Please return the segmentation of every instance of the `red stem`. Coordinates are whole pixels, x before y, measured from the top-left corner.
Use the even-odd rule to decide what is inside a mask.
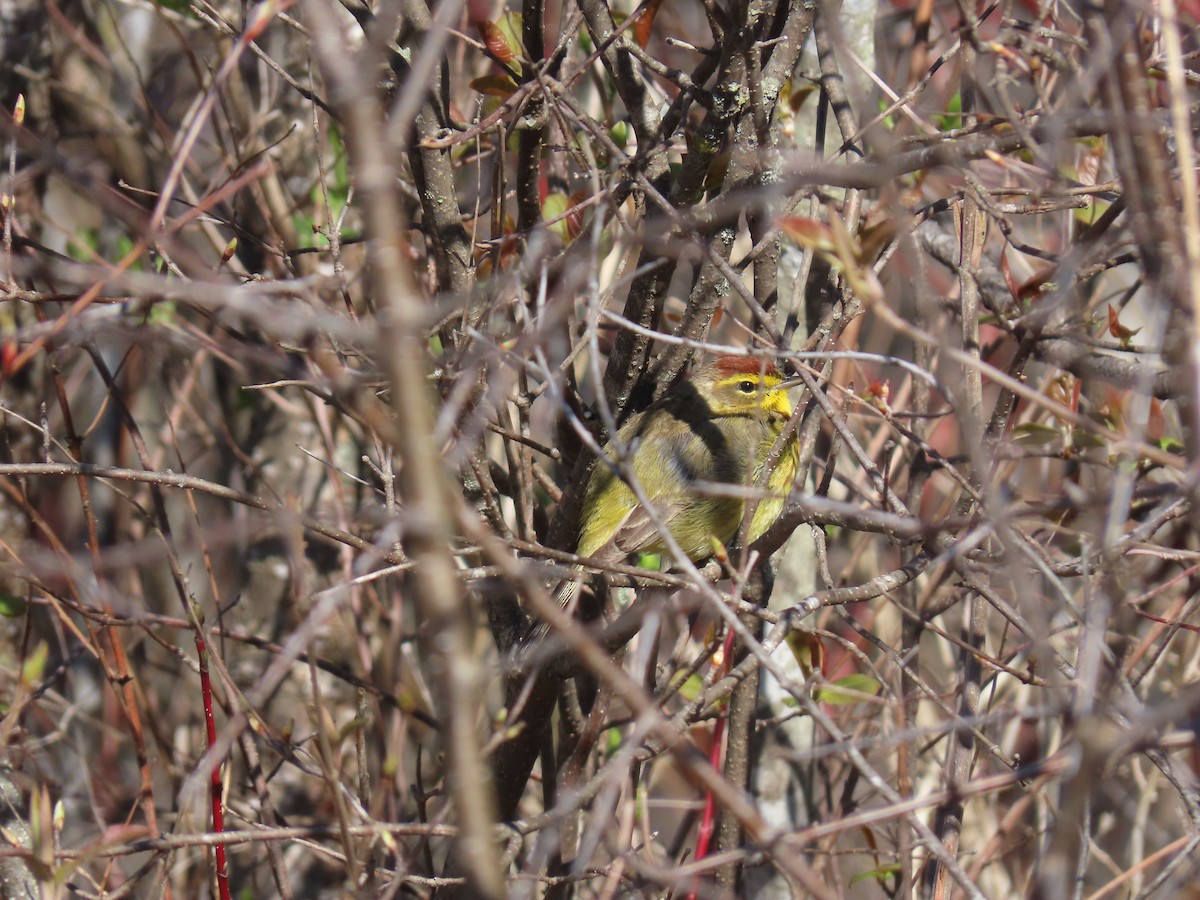
[[[704,859],[709,851],[716,820],[716,805],[713,793],[706,790],[704,812],[698,828],[694,857],[696,861]],[[722,763],[724,734],[727,721],[726,713],[722,713],[717,718],[713,732],[713,740],[709,757],[710,763],[715,770],[720,770]],[[729,630],[724,639],[718,679],[728,672],[733,650],[734,634]],[[698,883],[696,881],[688,895],[688,900],[696,900]]]
[[[212,750],[216,743],[216,730],[206,643],[199,626],[194,631],[198,657],[208,749]],[[214,762],[210,780],[210,793],[212,812],[212,832],[220,834],[223,830],[223,815],[221,770],[219,762]],[[217,886],[221,900],[231,900],[225,844],[217,844],[215,848]]]

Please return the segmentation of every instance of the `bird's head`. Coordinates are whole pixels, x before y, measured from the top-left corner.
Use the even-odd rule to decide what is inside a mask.
[[[760,409],[769,415],[787,418],[792,415],[792,408],[781,373],[774,364],[756,358],[725,356],[706,364],[693,373],[690,379],[696,390],[705,401],[714,415],[743,415]]]

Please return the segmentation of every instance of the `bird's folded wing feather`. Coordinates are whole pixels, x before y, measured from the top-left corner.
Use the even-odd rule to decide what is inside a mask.
[[[641,551],[662,549],[664,545],[657,522],[669,530],[673,521],[685,506],[693,481],[713,478],[712,458],[688,430],[681,428],[661,435],[641,436],[633,472],[653,509],[653,518],[640,502],[636,502],[616,529],[609,543],[624,556]]]

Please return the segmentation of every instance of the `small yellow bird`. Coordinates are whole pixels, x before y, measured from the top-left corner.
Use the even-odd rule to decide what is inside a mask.
[[[752,543],[779,517],[797,473],[799,446],[794,430],[763,485],[761,480],[771,451],[793,411],[779,369],[754,358],[724,356],[702,366],[655,403],[629,419],[604,449],[604,457],[592,469],[582,508],[577,555],[614,563],[638,552],[658,553],[667,549],[660,533],[624,477],[637,480],[656,515],[691,561],[698,561],[713,555],[713,538],[727,545],[738,533],[748,501],[736,496],[720,496],[704,490],[704,482],[762,488],[766,492],[755,508],[746,537]],[[625,466],[620,466],[620,447],[626,448]]]

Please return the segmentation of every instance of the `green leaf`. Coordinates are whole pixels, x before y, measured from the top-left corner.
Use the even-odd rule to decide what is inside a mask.
[[[192,10],[190,0],[153,0],[156,6],[169,11],[198,20],[196,13]]]
[[[858,873],[851,878],[849,884],[853,885],[858,882],[866,880],[872,880],[880,882],[893,878],[899,874],[901,867],[899,863],[889,863],[867,871]]]
[[[1035,422],[1027,422],[1014,427],[1012,434],[1014,441],[1021,444],[1044,445],[1056,442],[1062,437],[1061,432],[1058,428]]]
[[[570,204],[569,199],[563,192],[551,192],[546,196],[541,209],[543,220],[549,223],[547,227],[549,231],[559,236],[565,244],[570,242],[571,238],[568,220],[565,216]]]
[[[944,113],[934,118],[940,131],[951,131],[961,127],[962,119],[962,105],[961,94],[955,93],[948,102]]]
[[[517,85],[509,76],[492,74],[473,79],[469,84],[472,89],[487,96],[493,96],[508,99],[517,89]]]
[[[891,114],[884,117],[883,122],[883,126],[888,130],[894,130],[896,126],[895,114]],[[891,103],[887,98],[881,97],[878,102],[878,111],[882,112],[890,107]]]
[[[694,674],[687,678],[679,689],[680,695],[687,701],[693,701],[699,696],[703,689],[704,683],[702,678],[698,674]]]
[[[1107,447],[1107,442],[1102,438],[1090,432],[1079,429],[1074,429],[1071,435],[1071,446],[1078,449],[1095,449]]]
[[[615,145],[619,148],[624,149],[628,142],[631,130],[629,123],[625,119],[615,123],[609,131],[609,135]]]
[[[4,594],[0,593],[0,616],[15,618],[24,615],[27,609],[27,605],[24,599],[13,595]]]
[[[1109,202],[1098,198],[1092,198],[1092,202],[1088,205],[1084,207],[1074,209],[1072,213],[1076,222],[1085,226],[1089,226],[1095,223],[1100,217],[1104,215],[1111,205]]]
[[[149,311],[148,320],[149,324],[167,327],[173,324],[177,317],[178,312],[176,303],[173,301],[162,301],[154,304]]]
[[[99,239],[99,229],[79,228],[71,237],[67,245],[66,252],[74,260],[86,263],[91,263],[95,261],[98,255]]]
[[[639,554],[637,558],[637,565],[641,568],[647,569],[653,571],[660,571],[662,559],[661,554],[644,552]]]
[[[787,645],[805,678],[809,679],[813,677],[814,673],[822,670],[823,662],[823,647],[818,636],[812,632],[801,630],[793,630],[786,635],[785,640]]]
[[[819,687],[814,698],[821,702],[833,705],[848,705],[860,702],[867,698],[863,695],[873,696],[878,693],[881,687],[880,683],[872,676],[861,673],[854,673],[834,681],[831,685]]]
[[[388,754],[382,762],[381,771],[384,778],[394,778],[400,769],[400,762],[399,757],[394,754]]]
[[[618,752],[622,743],[622,734],[620,728],[609,728],[606,733],[605,743],[606,755],[610,757]]]
[[[49,652],[48,644],[44,641],[39,641],[37,645],[25,659],[22,665],[21,674],[21,684],[32,687],[40,685],[44,674]]]

